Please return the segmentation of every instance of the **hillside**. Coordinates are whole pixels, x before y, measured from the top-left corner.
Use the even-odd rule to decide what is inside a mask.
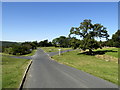
[[[18,42],[14,42],[6,41],[0,41],[0,47],[3,46],[3,47],[10,46],[14,44],[20,44]]]
[[[16,42],[4,41],[0,41],[0,53],[2,51],[2,47],[8,47],[14,44],[14,45],[18,45],[20,43]]]

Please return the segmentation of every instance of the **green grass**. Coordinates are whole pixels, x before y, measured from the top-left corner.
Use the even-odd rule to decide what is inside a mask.
[[[105,55],[109,55],[118,58],[118,48],[110,47],[109,48],[97,49],[97,50],[95,50],[96,51],[99,50],[99,51],[110,50],[114,51],[114,52],[106,52]],[[115,52],[116,51],[116,52]]]
[[[99,77],[114,83],[117,84],[118,84],[118,64],[115,62],[108,62],[104,60],[97,58],[94,56],[87,55],[83,54],[80,54],[80,52],[76,50],[75,51],[67,52],[62,54],[61,56],[57,55],[53,56],[52,58],[60,63],[73,67],[86,72],[98,77]]]
[[[24,56],[30,56],[34,55],[37,50],[34,50],[30,53],[25,55],[21,55]]]
[[[2,64],[1,66],[2,62],[1,64],[2,60],[2,56],[0,54],[0,90],[2,90]]]
[[[13,55],[5,53],[1,52],[3,53],[0,53],[0,54],[10,56],[16,56],[14,55]]]
[[[60,51],[57,49],[61,49],[61,51],[68,50],[72,48],[65,48],[53,47],[39,47],[42,49],[46,52],[55,52]]]
[[[3,56],[2,57],[2,88],[19,88],[19,86],[21,82],[24,72],[27,67],[27,66],[30,61],[31,60],[23,59],[14,58]]]

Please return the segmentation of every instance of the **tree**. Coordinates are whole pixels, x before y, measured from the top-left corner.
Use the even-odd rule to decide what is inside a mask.
[[[110,39],[106,41],[105,40],[104,46],[111,47],[113,47],[113,41],[114,40]]]
[[[48,40],[43,40],[45,41],[40,41],[38,44],[38,46],[43,47],[53,46],[51,42],[48,42]]]
[[[33,41],[32,44],[33,42],[36,47],[38,46],[38,45],[37,41]]]
[[[115,47],[120,47],[120,30],[119,30],[114,34],[113,33],[112,39],[114,48]]]
[[[52,40],[53,47],[54,46],[56,47],[59,46],[59,38],[56,38]]]
[[[81,42],[78,38],[77,40],[76,37],[72,37],[72,39],[71,37],[69,42],[71,47],[74,49],[78,48]]]
[[[54,46],[65,47],[69,47],[70,45],[69,46],[69,41],[70,39],[64,36],[60,36],[60,37],[53,39],[52,42]]]
[[[31,52],[31,50],[29,50],[33,47],[31,45],[25,42],[25,43],[20,44],[22,45],[13,45],[12,48],[12,54],[15,55],[22,55],[27,54]]]
[[[119,30],[114,34],[112,35],[112,39],[110,39],[107,41],[105,41],[105,46],[114,47],[120,47],[120,30]]]
[[[9,48],[5,48],[4,52],[10,54],[14,53],[13,52],[12,48],[10,46]]]
[[[86,19],[82,22],[81,22],[79,27],[72,27],[70,31],[69,37],[72,37],[70,36],[74,37],[72,36],[73,34],[75,38],[75,36],[79,36],[82,40],[82,42],[79,46],[79,48],[83,49],[84,50],[89,49],[89,53],[92,54],[92,50],[94,49],[101,48],[100,44],[94,39],[97,38],[101,38],[99,39],[104,38],[108,39],[109,36],[106,29],[103,25],[99,24],[93,24],[92,25],[91,20]]]
[[[19,53],[20,55],[21,50],[20,46],[16,45],[14,45],[12,46],[13,54],[14,55],[15,55]]]

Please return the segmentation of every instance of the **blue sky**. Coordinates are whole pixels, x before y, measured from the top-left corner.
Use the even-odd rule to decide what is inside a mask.
[[[99,23],[107,27],[108,32],[110,35],[111,36],[117,31],[118,27],[118,3],[116,2],[71,2],[34,2],[5,2],[1,5],[3,5],[2,10],[2,17],[3,21],[2,23],[3,25],[2,30],[3,36],[2,40],[7,41],[19,41],[17,42],[24,41],[35,41],[35,40],[39,41],[47,39],[51,41],[53,39],[60,36],[67,36],[69,33],[71,27],[78,27],[83,20],[86,19],[91,19],[93,23]]]

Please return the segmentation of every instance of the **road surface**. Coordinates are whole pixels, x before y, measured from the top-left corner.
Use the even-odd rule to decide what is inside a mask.
[[[114,85],[114,84],[104,80],[96,77],[84,72],[68,66],[61,64],[60,64],[55,61],[50,59],[49,57],[43,50],[39,49],[38,49],[36,53],[33,57],[33,62],[27,75],[26,79],[24,83],[23,88],[117,88],[117,85]]]

